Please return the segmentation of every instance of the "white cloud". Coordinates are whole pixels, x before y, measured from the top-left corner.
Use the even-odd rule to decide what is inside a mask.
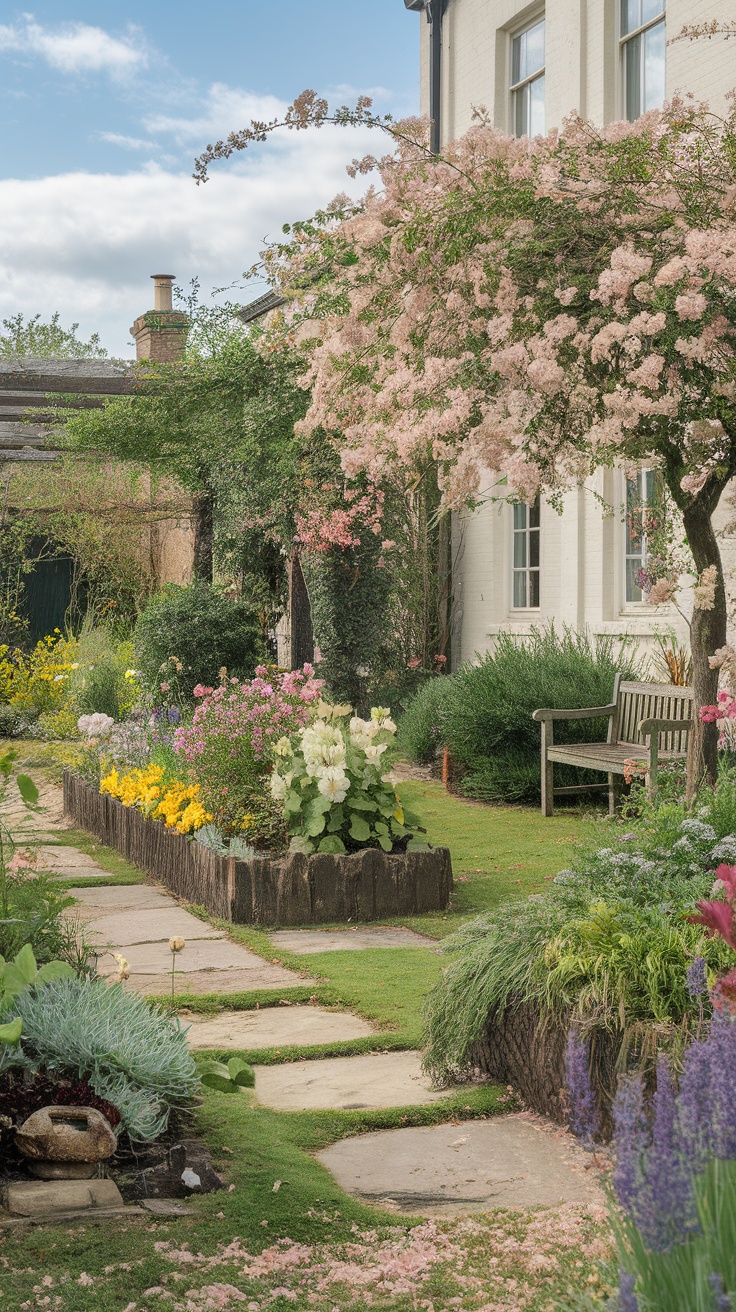
[[[282,224],[311,214],[341,190],[356,194],[366,189],[366,179],[350,182],[344,167],[354,156],[377,150],[376,135],[368,129],[348,130],[327,126],[318,132],[283,133],[276,148],[261,145],[230,163],[217,166],[207,187],[196,187],[189,174],[150,164],[122,175],[77,172],[37,179],[0,181],[0,318],[20,310],[27,314],[60,311],[65,322],[78,319],[85,334],[99,330],[107,347],[116,355],[131,356],[127,329],[135,317],[152,306],[152,289],[147,277],[162,267],[173,270],[182,286],[197,275],[204,290],[230,284],[256,260],[264,238],[278,235]],[[193,120],[197,147],[201,145],[200,120]],[[258,292],[243,291],[245,301]]]
[[[253,119],[264,121],[283,118],[288,102],[273,96],[266,96],[237,89],[221,83],[215,83],[209,89],[199,109],[189,116],[180,116],[157,113],[146,115],[143,120],[144,128],[150,133],[171,135],[177,143],[192,147],[198,151],[215,138],[225,137],[232,131],[248,126]]]
[[[107,72],[119,79],[148,64],[148,55],[139,30],[129,25],[127,36],[114,37],[99,27],[79,22],[69,22],[52,29],[35,21],[32,15],[26,15],[22,23],[0,25],[0,51],[20,53],[41,58],[54,69],[66,74],[77,74],[85,72]]]
[[[127,150],[134,151],[144,150],[148,151],[156,149],[156,143],[152,141],[109,131],[100,131],[95,134],[97,138],[111,144]]]

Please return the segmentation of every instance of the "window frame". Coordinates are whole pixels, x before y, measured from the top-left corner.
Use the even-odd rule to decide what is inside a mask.
[[[645,531],[641,536],[641,550],[637,552],[628,551],[630,539],[628,524],[629,508],[629,486],[634,480],[624,476],[624,511],[623,554],[623,605],[625,609],[638,608],[649,608],[649,604],[645,600],[641,588],[637,586],[641,595],[637,598],[629,598],[629,561],[638,561],[640,569],[646,569],[648,557],[648,541]],[[661,471],[651,465],[643,465],[637,469],[636,480],[638,485],[641,478],[641,488],[645,489],[648,476],[652,476],[653,481],[652,490],[653,496],[648,494],[645,501],[638,489],[639,507],[645,510],[656,504],[657,480],[661,478]]]
[[[524,502],[513,502],[510,508],[511,539],[510,570],[510,610],[514,612],[541,611],[541,564],[542,546],[541,523],[541,500],[538,495],[532,506]],[[525,601],[522,605],[515,602],[517,576],[523,576]],[[517,538],[524,538],[524,565],[516,566],[516,546]],[[537,565],[532,564],[531,535],[536,534],[537,556]],[[516,528],[516,511],[523,508],[525,515],[525,522],[522,527]],[[536,604],[529,600],[533,595],[532,576],[536,576]],[[536,510],[536,524],[530,522],[531,516]]]
[[[659,13],[629,32],[623,33],[623,11],[627,0],[618,0],[618,39],[620,70],[620,83],[622,103],[622,117],[631,122],[637,121],[628,117],[627,47],[636,40],[640,44],[640,67],[638,92],[640,105],[637,118],[647,111],[643,105],[645,59],[643,58],[645,34],[662,23],[665,30],[665,79],[666,77],[666,29],[667,9],[666,0],[662,0],[662,6]]]
[[[546,78],[546,12],[542,9],[537,15],[509,33],[508,69],[509,85],[509,111],[511,135],[518,138],[532,135],[530,130],[520,134],[516,133],[517,111],[517,98],[524,94],[526,101],[527,128],[531,130],[530,98],[530,89],[533,82]],[[544,24],[544,58],[541,67],[514,82],[513,77],[514,47],[515,41],[541,24]],[[546,103],[544,104],[545,122],[541,136],[546,130]]]

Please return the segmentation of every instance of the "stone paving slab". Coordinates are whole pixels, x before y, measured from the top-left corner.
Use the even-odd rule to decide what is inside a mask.
[[[76,867],[80,868],[87,867],[96,872],[101,868],[92,855],[80,851],[73,847],[65,845],[41,845],[38,849],[39,862],[48,868],[59,867]]]
[[[298,976],[280,967],[256,957],[256,964],[244,969],[204,970],[176,975],[175,992],[196,995],[237,993],[276,988],[286,996],[291,988],[317,985],[315,980]],[[126,988],[145,995],[158,996],[171,995],[171,971],[167,973],[147,974],[134,973],[126,982]],[[117,973],[117,967],[110,957],[106,957],[97,965],[103,974]],[[124,949],[124,955],[128,955],[129,949]]]
[[[421,1068],[420,1053],[409,1051],[321,1059],[256,1069],[256,1096],[262,1104],[278,1110],[343,1109],[367,1109],[432,1104],[454,1093],[453,1089],[434,1090]]]
[[[318,1153],[318,1158],[331,1172],[341,1188],[367,1202],[398,1211],[456,1215],[502,1207],[538,1208],[567,1203],[604,1203],[603,1193],[586,1168],[587,1156],[565,1131],[529,1120],[522,1115],[499,1116],[485,1121],[383,1131],[343,1140]]]
[[[188,942],[184,950],[176,954],[176,972],[179,977],[193,972],[210,971],[225,972],[234,969],[250,973],[266,971],[273,972],[275,987],[287,979],[300,986],[304,981],[297,975],[280,967],[267,962],[246,948],[223,938],[210,941],[204,940],[193,940]],[[112,946],[115,951],[120,947],[135,974],[170,974],[172,953],[168,948],[168,937],[165,941]],[[113,961],[110,970],[103,967],[103,973],[115,973],[117,969]]]
[[[276,947],[301,955],[315,954],[329,951],[362,950],[369,948],[438,948],[437,941],[408,929],[388,927],[366,928],[327,930],[288,930],[271,933],[269,937]]]
[[[138,905],[118,914],[109,914],[91,921],[88,936],[90,941],[120,947],[132,945],[153,944],[160,945],[161,941],[165,941],[165,950],[169,954],[168,939],[174,936],[182,936],[186,941],[187,947],[178,955],[182,962],[181,969],[186,970],[185,958],[191,943],[209,939],[224,939],[224,933],[184,910],[171,900],[168,907],[139,909]]]
[[[191,1048],[234,1049],[260,1049],[323,1044],[371,1036],[375,1031],[369,1022],[350,1013],[330,1011],[316,1006],[293,1006],[289,1007],[273,1007],[244,1011],[223,1011],[214,1016],[203,1016],[185,1011],[179,1014],[183,1024],[189,1026],[188,1038]]]
[[[172,897],[149,885],[141,883],[123,886],[113,886],[70,888],[68,892],[82,908],[85,917],[95,914],[107,915],[112,912],[134,907],[138,910],[153,909],[172,909]]]

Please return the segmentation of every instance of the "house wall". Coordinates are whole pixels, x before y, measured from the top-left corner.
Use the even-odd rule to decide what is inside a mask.
[[[686,644],[692,600],[689,582],[685,578],[677,604],[654,608],[625,602],[624,476],[621,470],[600,470],[582,486],[566,493],[561,514],[544,501],[541,510],[540,609],[519,612],[511,606],[512,509],[499,499],[454,519],[453,667],[491,648],[500,629],[524,636],[532,626],[549,623],[634,639],[644,654],[654,650],[657,634],[673,633]],[[545,109],[547,129],[561,126],[566,115],[576,110],[600,127],[624,116],[618,33],[619,0],[547,0],[547,5],[516,0],[449,0],[443,21],[442,142],[457,138],[472,126],[474,109],[484,108],[501,131],[511,131],[510,62],[512,33],[545,16]],[[669,44],[666,54],[666,89],[668,98],[677,92],[689,92],[721,114],[727,106],[726,95],[736,84],[736,42],[717,38]],[[667,35],[669,39],[687,24],[713,19],[736,20],[736,0],[667,0]],[[727,493],[716,515],[732,612],[736,614],[736,535],[724,531],[736,514]],[[422,113],[429,113],[429,24],[420,19]]]

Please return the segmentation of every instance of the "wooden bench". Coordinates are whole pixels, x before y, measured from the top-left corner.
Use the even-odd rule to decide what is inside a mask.
[[[541,812],[547,816],[553,815],[554,795],[585,791],[590,787],[605,787],[596,784],[553,789],[553,764],[557,762],[606,773],[608,777],[609,811],[613,815],[620,786],[615,777],[625,775],[628,760],[641,763],[646,772],[647,786],[655,783],[659,762],[685,758],[691,721],[693,700],[692,690],[674,685],[622,681],[618,673],[615,677],[612,702],[606,706],[578,709],[537,709],[531,717],[541,723]],[[580,720],[608,716],[607,742],[554,745],[554,724],[556,720]]]

